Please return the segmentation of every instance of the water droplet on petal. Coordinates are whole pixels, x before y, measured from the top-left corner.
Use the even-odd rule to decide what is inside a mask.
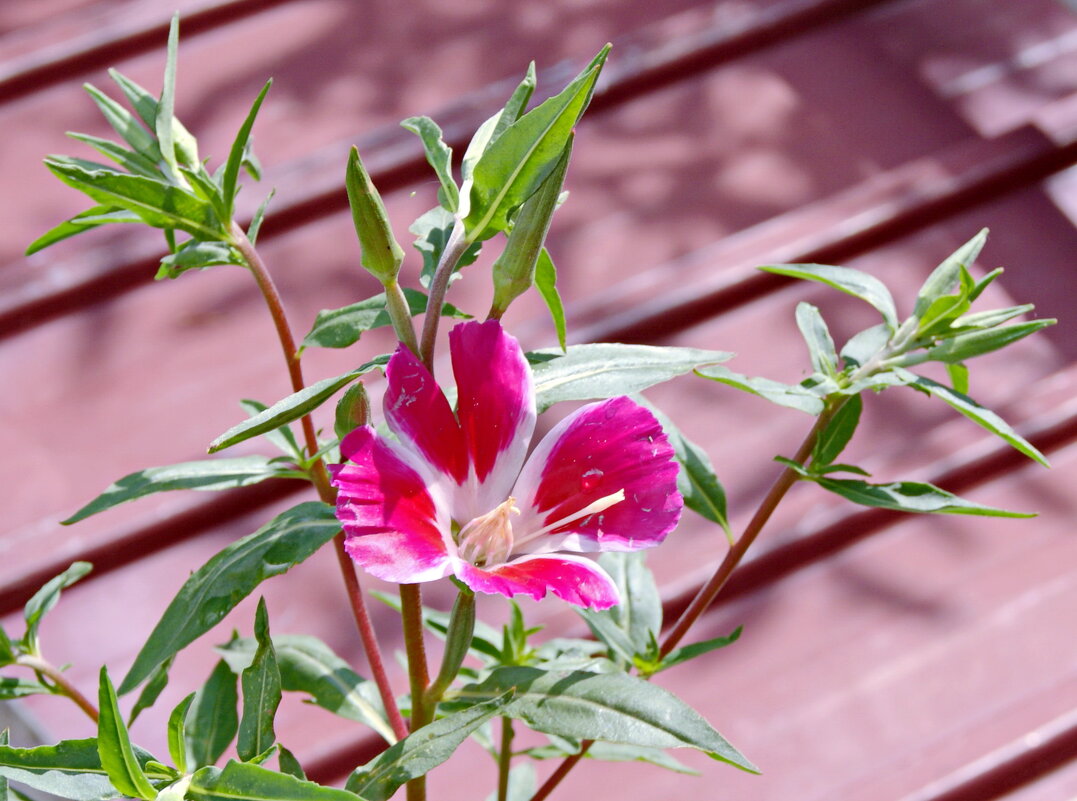
[[[581,488],[583,492],[588,492],[596,488],[599,484],[603,476],[603,471],[596,468],[592,468],[581,475]]]

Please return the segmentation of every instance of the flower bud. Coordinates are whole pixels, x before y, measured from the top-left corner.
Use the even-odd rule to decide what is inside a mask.
[[[361,264],[383,284],[395,280],[404,257],[404,252],[392,232],[384,205],[378,192],[361,162],[357,149],[352,147],[346,171],[346,186],[354,223],[361,247]]]

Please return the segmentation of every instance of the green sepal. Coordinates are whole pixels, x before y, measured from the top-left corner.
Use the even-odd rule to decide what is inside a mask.
[[[558,348],[531,352],[526,355],[532,364],[538,411],[542,412],[554,403],[563,401],[604,399],[637,392],[708,365],[714,365],[731,357],[730,353],[692,348],[664,347],[610,343],[571,345],[564,354]]]
[[[406,782],[423,775],[447,760],[467,737],[487,720],[500,713],[512,697],[512,691],[508,690],[461,711],[446,716],[427,725],[420,730],[395,744],[367,764],[355,770],[348,779],[345,788],[369,801],[386,801]]]
[[[868,303],[878,310],[891,331],[897,329],[897,313],[891,293],[883,283],[869,274],[851,268],[814,264],[763,265],[758,269],[772,273],[822,283],[858,298]]]
[[[251,485],[272,478],[304,478],[303,474],[271,460],[264,456],[253,455],[233,458],[210,459],[149,468],[130,474],[113,483],[98,496],[61,523],[69,525],[116,506],[159,492],[179,490],[217,491]]]
[[[188,645],[219,622],[228,612],[264,580],[283,573],[306,559],[341,530],[332,507],[319,502],[306,502],[286,510],[252,534],[229,545],[192,574],[169,605],[120,686],[120,693],[127,693],[143,682],[158,664]]]
[[[156,798],[157,792],[148,779],[133,750],[129,735],[118,707],[116,692],[107,673],[107,668],[102,667],[100,674],[98,735],[98,750],[102,766],[105,770],[112,785],[124,796],[152,801]]]
[[[530,288],[536,281],[536,269],[553,215],[558,206],[558,200],[571,155],[573,138],[570,134],[561,158],[534,194],[524,202],[516,216],[503,251],[492,267],[494,294],[489,317],[500,319],[511,303]],[[565,346],[564,338],[559,331],[559,340],[563,350]]]
[[[385,206],[379,193],[362,163],[357,148],[353,146],[350,151],[346,171],[346,186],[353,222],[360,245],[362,266],[384,284],[396,279],[405,254],[394,236]]]
[[[468,198],[463,201],[465,235],[468,242],[480,241],[508,228],[511,213],[532,195],[556,166],[577,122],[589,103],[599,74],[611,47],[607,44],[591,62],[563,91],[522,116],[487,147],[475,165],[472,177],[473,183]]]
[[[229,746],[236,735],[239,726],[237,677],[224,660],[219,660],[206,682],[196,693],[194,700],[185,720],[184,739],[191,764],[196,768],[214,764]]]
[[[243,708],[238,734],[237,753],[242,761],[250,762],[263,753],[275,743],[274,716],[282,698],[280,674],[269,630],[268,614],[264,598],[260,598],[256,612],[255,637],[258,645],[251,664],[242,672]]]
[[[439,199],[440,205],[450,212],[455,213],[459,206],[459,190],[452,175],[451,164],[451,148],[444,142],[442,130],[431,118],[423,116],[406,118],[399,125],[420,137],[428,163],[434,170],[440,182]]]
[[[92,570],[92,566],[89,562],[76,561],[60,574],[49,580],[28,600],[24,607],[24,618],[26,622],[26,630],[19,646],[24,653],[39,654],[38,639],[38,629],[44,615],[56,606],[62,591],[77,582]]]
[[[353,371],[319,381],[277,402],[262,412],[234,426],[214,440],[207,450],[212,453],[225,449],[253,437],[273,430],[302,417],[321,405],[343,388],[361,376],[388,363],[389,356],[385,355],[375,358]]]

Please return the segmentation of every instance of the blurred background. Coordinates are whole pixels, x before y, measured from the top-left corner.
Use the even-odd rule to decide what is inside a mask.
[[[999,412],[1053,460],[1046,472],[936,401],[897,390],[866,399],[864,423],[847,457],[880,479],[927,479],[982,503],[1041,513],[1035,521],[910,517],[857,508],[807,485],[792,492],[727,591],[694,632],[699,640],[746,626],[737,644],[660,676],[764,771],[752,777],[689,752],[676,754],[703,778],[678,777],[648,765],[580,764],[560,790],[564,798],[662,798],[671,791],[757,801],[1059,799],[1077,796],[1077,497],[1077,315],[1077,13],[1063,0],[650,0],[347,2],[343,0],[43,0],[0,4],[0,476],[0,615],[9,634],[21,632],[19,609],[36,587],[78,558],[95,562],[96,572],[68,592],[42,628],[46,654],[92,695],[101,662],[121,676],[188,572],[298,498],[297,484],[266,484],[227,494],[163,493],[63,529],[58,523],[120,476],[145,467],[201,458],[208,442],[241,418],[240,397],[272,402],[290,393],[272,328],[252,281],[233,266],[154,283],[163,240],[148,229],[112,225],[24,259],[27,243],[90,204],[40,166],[48,152],[93,157],[63,131],[112,135],[81,86],[86,80],[117,96],[105,70],[111,65],[158,92],[172,6],[182,13],[176,110],[216,168],[267,76],[275,79],[254,131],[265,178],[240,196],[246,216],[275,188],[260,246],[300,337],[318,313],[375,294],[376,283],[361,272],[342,180],[347,148],[357,143],[406,248],[409,223],[434,204],[437,183],[400,119],[425,113],[439,121],[459,156],[474,127],[499,108],[532,59],[539,69],[538,100],[558,91],[607,40],[615,45],[591,109],[579,126],[565,203],[549,236],[573,340],[690,345],[736,352],[732,369],[794,383],[808,371],[792,312],[800,299],[820,306],[838,342],[876,321],[870,307],[827,289],[755,273],[754,265],[778,262],[841,263],[871,272],[891,286],[903,314],[931,268],[985,225],[993,233],[973,273],[1007,267],[982,301],[985,308],[1031,302],[1060,324],[972,365],[971,396]],[[729,494],[734,531],[742,528],[778,471],[770,456],[792,454],[812,423],[806,415],[688,377],[647,393],[710,455]],[[367,673],[331,554],[322,553],[264,587],[275,633],[313,632]],[[338,781],[377,750],[374,735],[289,697],[279,717],[282,737],[315,779]],[[672,619],[727,547],[718,528],[690,516],[652,559]],[[251,634],[252,601],[180,658],[161,701],[134,726],[135,741],[162,752],[167,711],[205,678],[231,628]],[[476,746],[431,776],[434,798],[481,799],[495,786],[495,764]],[[94,732],[63,699],[32,698],[0,712],[31,726],[42,742]],[[393,346],[386,331],[371,332],[354,351],[307,351],[307,381],[337,374]],[[554,345],[553,330],[538,298],[526,296],[505,317],[527,348]],[[481,316],[491,298],[486,257],[453,286],[449,301]],[[552,634],[584,634],[582,622],[562,603],[525,607]],[[376,624],[391,651],[400,645],[394,612],[375,603]],[[431,586],[426,600],[447,609],[449,589]],[[404,277],[414,282],[421,261],[410,247]],[[490,598],[483,612],[503,618],[506,604]]]

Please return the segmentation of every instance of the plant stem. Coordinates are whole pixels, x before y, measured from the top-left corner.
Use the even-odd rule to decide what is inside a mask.
[[[785,467],[773,484],[743,532],[728,552],[713,575],[699,591],[662,642],[659,654],[664,657],[675,648],[693,624],[709,606],[724,587],[733,571],[741,561],[773,513],[779,503],[798,478],[796,471],[789,467]],[[529,801],[544,801],[572,769],[584,756],[594,741],[586,740],[581,743],[581,749],[578,753],[566,758]],[[793,458],[796,463],[804,465],[814,448],[818,436],[833,416],[837,407],[827,406],[818,418]]]
[[[99,714],[97,709],[74,685],[70,683],[62,673],[50,663],[38,657],[24,654],[16,658],[16,664],[26,667],[47,678],[56,686],[60,693],[72,700],[94,723],[98,722]]]
[[[429,680],[423,635],[421,589],[419,584],[400,584],[400,590],[402,619],[408,667],[412,708],[410,726],[412,733],[430,722],[430,711],[425,702],[425,696]],[[407,801],[426,801],[426,779],[425,775],[409,781],[406,786]]]
[[[498,801],[507,801],[512,755],[512,745],[514,734],[512,719],[508,717],[503,717],[500,747],[498,761],[498,786],[497,797]]]
[[[404,344],[414,353],[418,355],[419,349],[408,303],[398,282],[394,279],[384,284],[386,296],[386,304],[394,330],[399,341]]]
[[[441,312],[449,282],[456,266],[463,254],[471,243],[464,239],[464,229],[462,223],[458,218],[445,246],[431,282],[427,307],[421,338],[419,356],[428,369],[433,373],[433,357]]]
[[[343,533],[334,538],[334,544],[347,594],[370,667],[392,727],[398,738],[406,737],[407,729],[397,707],[382,656],[359,583],[354,564],[344,550]],[[293,335],[285,313],[280,295],[262,259],[241,228],[233,222],[233,243],[242,255],[263,296],[276,329],[285,359],[293,390],[297,392],[306,387]],[[312,463],[309,474],[321,500],[331,505],[335,504],[336,492],[330,483],[323,459],[317,458]],[[313,455],[319,451],[315,429],[310,415],[304,415],[301,423],[308,454]]]

